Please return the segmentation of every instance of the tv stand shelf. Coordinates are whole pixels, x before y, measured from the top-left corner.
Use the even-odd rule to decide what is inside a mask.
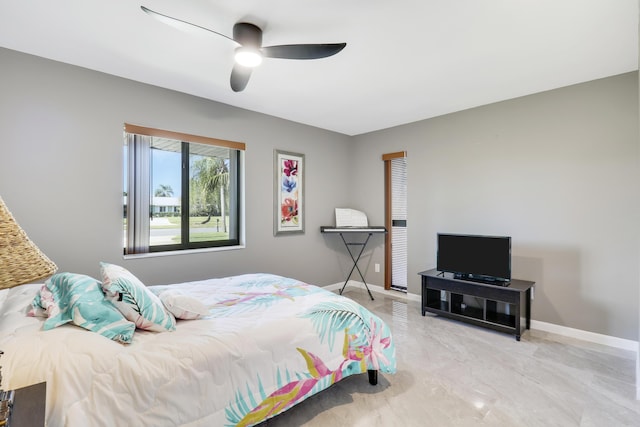
[[[516,340],[520,341],[521,335],[525,329],[530,329],[531,299],[531,292],[534,282],[524,280],[512,279],[507,286],[503,286],[459,279],[454,278],[451,273],[442,273],[434,269],[418,273],[422,276],[422,316],[429,312],[468,323],[515,335]]]

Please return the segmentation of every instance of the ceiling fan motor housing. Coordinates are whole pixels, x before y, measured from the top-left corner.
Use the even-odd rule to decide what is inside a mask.
[[[259,49],[262,45],[262,30],[254,24],[241,22],[235,24],[233,28],[233,39],[241,45],[248,47],[253,47]]]

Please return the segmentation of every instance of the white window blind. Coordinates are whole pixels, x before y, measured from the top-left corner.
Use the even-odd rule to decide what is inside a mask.
[[[142,135],[126,134],[126,144],[129,150],[128,171],[128,178],[124,182],[128,182],[127,195],[127,220],[126,225],[127,237],[125,243],[126,253],[146,253],[149,249],[149,236],[150,232],[149,221],[150,212],[149,208],[150,194],[150,186],[149,182],[150,172],[150,163],[151,137]]]

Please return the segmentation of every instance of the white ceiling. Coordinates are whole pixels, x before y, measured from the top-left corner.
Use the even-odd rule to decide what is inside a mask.
[[[632,71],[638,69],[638,0],[289,0],[0,0],[0,46],[211,99],[219,102],[350,135],[356,135],[516,97]],[[252,22],[263,28],[263,45],[347,42],[347,47],[334,57],[308,61],[267,59],[254,72],[244,93],[233,93],[228,84],[235,44],[221,36],[184,32],[156,20],[141,11],[140,4],[154,10],[231,36],[233,24],[239,21]]]

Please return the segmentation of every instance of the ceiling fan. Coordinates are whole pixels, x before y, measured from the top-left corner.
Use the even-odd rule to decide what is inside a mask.
[[[159,21],[183,30],[211,33],[227,38],[239,45],[235,50],[235,63],[231,73],[230,84],[233,91],[238,92],[244,90],[247,85],[253,69],[261,63],[263,58],[299,59],[301,60],[326,58],[336,54],[346,47],[346,43],[312,44],[298,44],[267,46],[262,46],[262,29],[255,25],[245,22],[239,22],[234,25],[232,38],[223,34],[207,28],[156,12],[141,5],[142,10]]]

